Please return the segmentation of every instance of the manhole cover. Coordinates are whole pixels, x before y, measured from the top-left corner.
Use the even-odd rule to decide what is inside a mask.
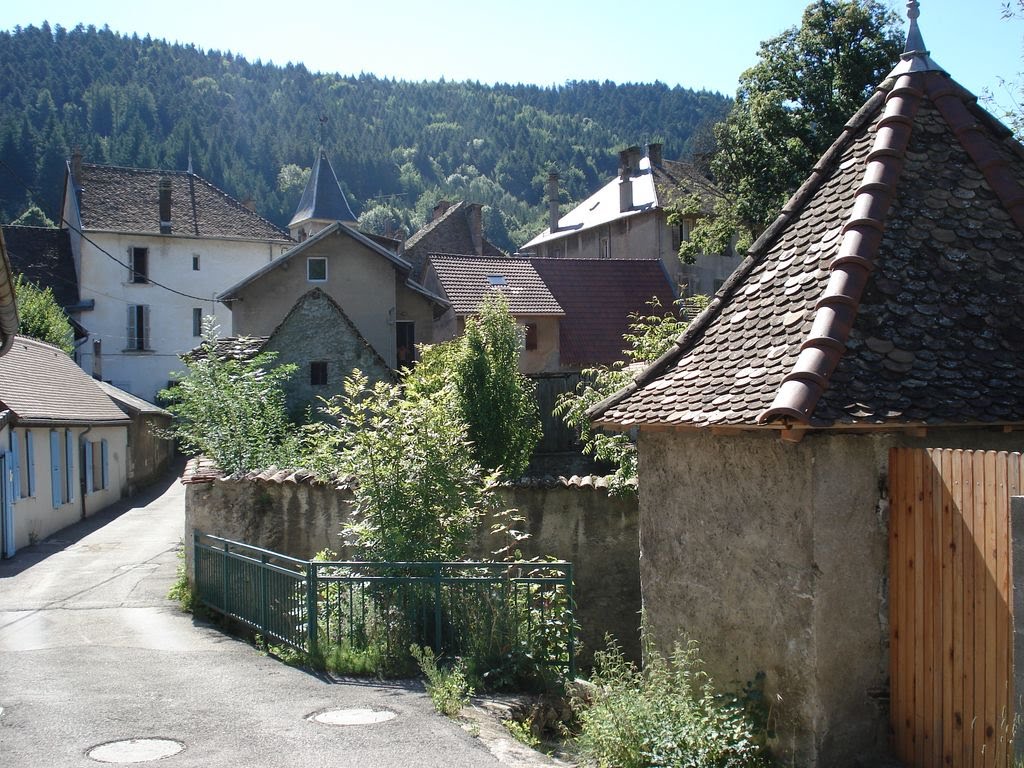
[[[339,709],[320,712],[308,716],[309,720],[326,725],[347,726],[370,725],[387,721],[396,717],[396,713],[386,710],[358,709]]]
[[[86,753],[89,758],[102,763],[127,764],[154,761],[175,755],[184,749],[184,744],[174,740],[159,738],[121,740],[102,744],[91,749]]]

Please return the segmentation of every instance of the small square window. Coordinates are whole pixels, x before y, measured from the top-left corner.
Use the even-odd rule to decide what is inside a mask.
[[[192,271],[200,271],[200,254],[192,254]]]
[[[310,282],[325,282],[327,279],[327,259],[324,257],[309,257],[307,260],[307,280]]]
[[[310,361],[310,384],[313,386],[325,386],[328,382],[327,365],[327,361]]]
[[[525,326],[525,350],[536,350],[538,347],[538,327],[537,323],[527,323]]]

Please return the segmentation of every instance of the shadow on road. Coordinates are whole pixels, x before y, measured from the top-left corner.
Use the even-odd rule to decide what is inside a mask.
[[[70,547],[129,511],[147,506],[165,493],[180,478],[185,466],[186,458],[178,457],[167,470],[164,475],[152,484],[130,497],[122,499],[79,522],[58,531],[49,537],[36,544],[19,549],[13,558],[0,560],[0,580],[15,576],[37,564],[51,555]]]

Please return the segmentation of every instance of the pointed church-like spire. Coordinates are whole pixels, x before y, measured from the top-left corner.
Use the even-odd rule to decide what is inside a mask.
[[[333,222],[340,221],[347,224],[355,224],[356,218],[342,190],[325,150],[321,146],[296,211],[288,226],[296,238],[295,230],[306,230],[297,239],[303,239]]]

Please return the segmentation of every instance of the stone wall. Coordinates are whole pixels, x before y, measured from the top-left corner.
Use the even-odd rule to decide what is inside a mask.
[[[651,630],[664,650],[682,633],[698,642],[709,673],[720,689],[736,689],[764,671],[767,699],[779,736],[774,748],[787,764],[847,767],[889,750],[888,705],[889,632],[888,615],[888,449],[893,446],[1020,450],[1020,436],[998,432],[934,430],[919,439],[900,434],[810,434],[797,444],[784,443],[772,432],[717,437],[708,431],[640,432],[641,518],[641,584],[644,608]]]
[[[638,509],[636,497],[610,497],[600,479],[574,477],[521,482],[501,489],[506,506],[517,509],[526,518],[525,530],[531,534],[521,547],[524,558],[549,555],[573,562],[578,619],[582,645],[581,664],[588,663],[595,648],[603,647],[605,633],[612,633],[631,658],[639,659],[640,582],[639,578]],[[193,460],[182,479],[186,484],[185,540],[191,544],[193,529],[306,559],[325,549],[332,549],[343,559],[353,556],[345,549],[339,532],[350,514],[351,490],[342,484],[316,482],[309,473],[287,471],[226,478]],[[489,540],[490,521],[483,522],[470,555],[485,558],[495,547]],[[192,551],[186,546],[188,573],[193,574]]]

